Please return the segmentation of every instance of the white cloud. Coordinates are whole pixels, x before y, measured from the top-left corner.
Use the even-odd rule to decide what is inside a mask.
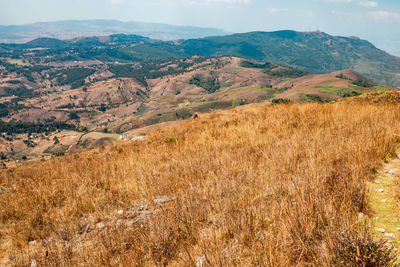
[[[376,11],[372,12],[368,12],[368,14],[373,20],[383,22],[399,22],[400,24],[400,13],[395,13],[384,11]]]
[[[365,0],[361,0],[356,3],[360,6],[367,7],[377,7],[378,5],[378,3],[373,1]]]

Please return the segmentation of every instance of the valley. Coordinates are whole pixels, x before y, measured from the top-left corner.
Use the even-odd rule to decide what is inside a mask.
[[[269,63],[264,63],[237,57],[207,57],[195,56],[183,59],[133,62],[111,62],[81,61],[73,63],[60,61],[56,64],[36,64],[32,62],[35,58],[28,53],[27,58],[20,61],[4,58],[0,59],[6,63],[0,73],[2,77],[0,87],[2,93],[1,104],[2,110],[1,141],[3,166],[12,166],[18,161],[57,156],[87,149],[106,144],[118,139],[118,135],[126,134],[130,136],[141,128],[157,124],[188,119],[196,113],[202,113],[270,100],[274,102],[285,101],[295,102],[328,102],[343,97],[353,96],[377,90],[392,90],[391,86],[379,86],[355,71],[345,70],[328,74],[312,74],[296,68]],[[90,145],[80,139],[91,132],[102,133],[100,138],[94,138]],[[71,135],[75,138],[64,138]]]

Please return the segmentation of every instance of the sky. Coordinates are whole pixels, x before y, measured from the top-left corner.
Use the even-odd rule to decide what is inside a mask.
[[[0,0],[0,25],[6,25],[25,24],[37,22],[77,19],[114,19],[125,21],[159,22],[177,25],[186,25],[217,28],[231,32],[266,31],[271,31],[287,29],[302,31],[314,31],[319,30],[332,35],[349,36],[356,36],[371,41],[374,45],[391,53],[400,56],[400,0],[257,0]]]

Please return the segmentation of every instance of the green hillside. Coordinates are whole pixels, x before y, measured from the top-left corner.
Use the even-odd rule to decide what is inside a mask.
[[[342,69],[353,69],[365,75],[376,82],[398,87],[400,86],[400,77],[396,77],[400,72],[400,58],[391,55],[377,48],[367,41],[354,37],[339,37],[333,36],[320,32],[309,32],[279,31],[277,32],[255,32],[216,37],[211,37],[200,39],[187,40],[180,44],[186,55],[193,55],[198,54],[206,56],[225,55],[241,56],[261,61],[293,66],[315,73],[327,73]]]

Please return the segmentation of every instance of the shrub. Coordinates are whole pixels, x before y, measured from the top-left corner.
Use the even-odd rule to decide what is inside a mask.
[[[383,266],[389,267],[392,266],[398,266],[395,264],[397,257],[396,253],[393,248],[393,247],[384,240],[375,241],[366,229],[362,234],[356,231],[342,233],[335,237],[334,256],[333,263],[337,266],[360,266],[364,267]]]
[[[274,104],[287,104],[291,103],[291,100],[290,99],[282,98],[275,98],[277,99],[273,99],[272,102]]]
[[[169,137],[165,139],[165,142],[168,143],[176,142],[178,140],[174,137]]]

